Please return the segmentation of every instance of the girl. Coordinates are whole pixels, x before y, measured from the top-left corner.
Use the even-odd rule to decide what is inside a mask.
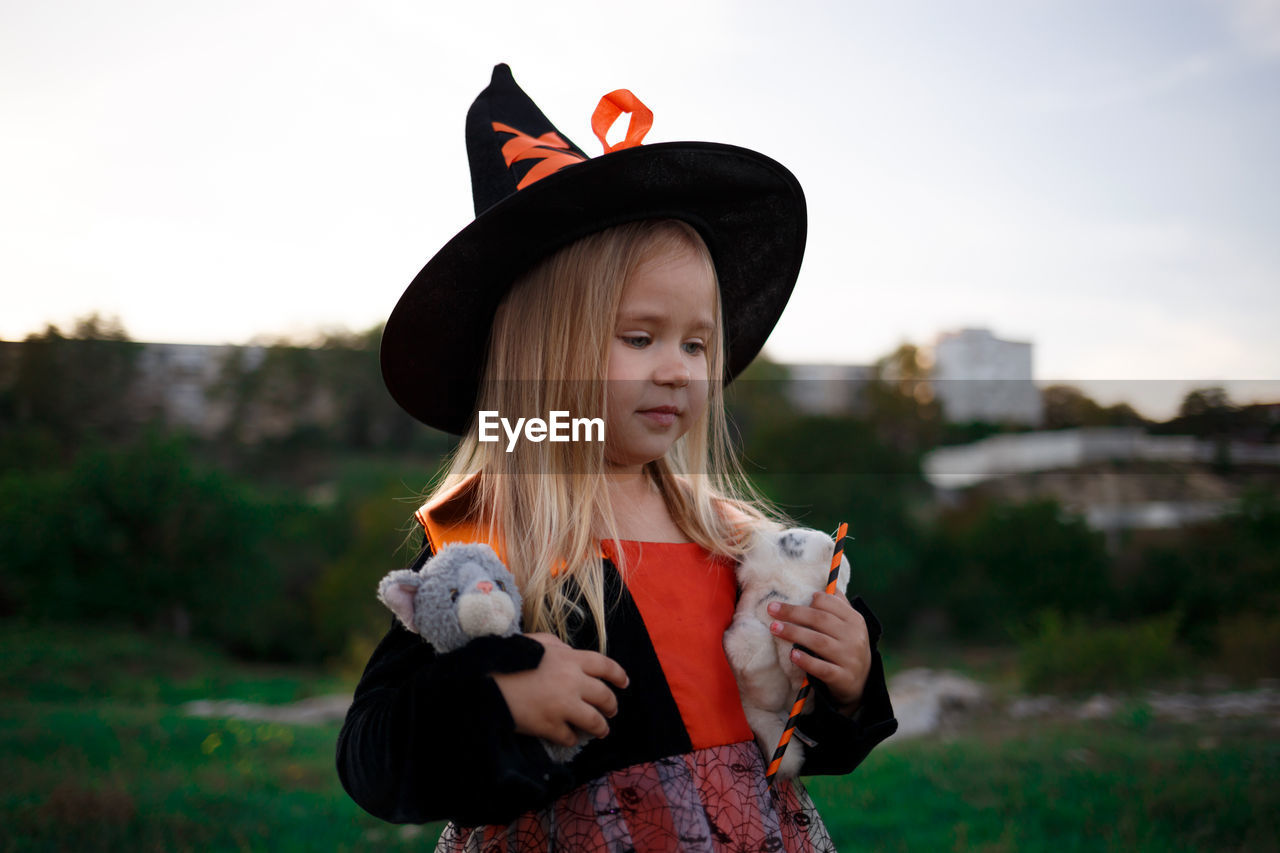
[[[387,324],[382,351],[384,379],[399,404],[428,424],[465,434],[444,478],[417,515],[426,536],[415,570],[447,543],[481,541],[494,545],[525,593],[524,635],[479,640],[442,656],[396,622],[376,650],[359,684],[338,744],[338,771],[350,795],[369,812],[395,823],[450,819],[437,850],[831,850],[830,840],[802,786],[785,783],[773,797],[720,642],[736,604],[733,567],[755,525],[776,524],[743,481],[728,451],[721,387],[756,355],[790,295],[804,245],[804,199],[790,172],[754,151],[700,142],[641,146],[648,111],[625,90],[606,95],[592,122],[600,139],[621,112],[633,113],[626,140],[591,160],[560,136],[500,65],[467,117],[477,219],[437,254],[408,289]],[[875,643],[880,628],[860,601],[819,594],[810,606],[776,605],[774,633],[809,649],[792,655],[815,682],[814,709],[798,728],[807,745],[804,773],[847,773],[896,728]],[[529,433],[487,442],[476,428],[477,412],[491,412],[510,422],[558,412],[604,420],[604,440],[550,441]],[[567,764],[552,763],[537,739],[586,746]]]

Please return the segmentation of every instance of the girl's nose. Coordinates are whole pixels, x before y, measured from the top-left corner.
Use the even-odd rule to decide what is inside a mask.
[[[490,593],[493,588],[493,584],[488,581],[479,581],[476,586],[479,591],[485,594]]]
[[[655,381],[659,384],[682,388],[690,384],[691,378],[691,373],[688,366],[678,353],[673,357],[665,358],[655,371]]]

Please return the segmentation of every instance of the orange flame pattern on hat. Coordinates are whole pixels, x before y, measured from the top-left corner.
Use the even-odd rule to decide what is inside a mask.
[[[554,132],[549,132],[535,138],[500,122],[492,122],[494,131],[513,134],[513,138],[507,141],[502,148],[503,157],[508,167],[519,161],[534,159],[539,160],[517,184],[517,189],[522,189],[546,176],[555,173],[565,166],[584,161],[584,157],[570,150],[567,142]]]

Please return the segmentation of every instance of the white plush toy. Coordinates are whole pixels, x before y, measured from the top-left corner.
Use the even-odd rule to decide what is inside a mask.
[[[420,571],[405,569],[393,571],[381,579],[377,596],[396,616],[407,629],[422,636],[440,654],[452,652],[479,636],[511,636],[520,632],[522,599],[513,576],[488,544],[450,544],[442,547]],[[543,745],[552,760],[561,763],[570,761],[590,737],[582,735],[578,746],[566,747],[543,740]]]
[[[792,643],[776,638],[768,628],[774,619],[765,609],[771,601],[809,605],[814,592],[826,589],[834,547],[833,538],[817,530],[797,528],[788,530],[762,529],[755,532],[749,549],[737,569],[740,596],[733,621],[724,636],[724,649],[737,681],[747,719],[767,762],[771,759],[805,675],[790,659]],[[779,778],[796,777],[804,761],[804,746],[793,736],[778,772]],[[838,594],[844,595],[850,577],[849,563],[842,555],[837,584]]]

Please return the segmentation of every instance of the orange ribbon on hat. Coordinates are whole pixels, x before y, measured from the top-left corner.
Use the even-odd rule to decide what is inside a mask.
[[[637,98],[629,89],[618,89],[603,96],[593,113],[591,123],[593,132],[600,141],[606,154],[640,145],[644,137],[652,127],[653,119],[653,112]],[[612,146],[607,141],[607,132],[623,113],[630,113],[627,131],[624,139]]]
[[[519,161],[536,160],[535,164],[517,185],[520,190],[567,165],[584,161],[584,157],[570,150],[569,144],[553,131],[535,138],[503,123],[493,122],[492,126],[495,131],[512,134],[512,138],[503,145],[502,154],[508,167]]]

